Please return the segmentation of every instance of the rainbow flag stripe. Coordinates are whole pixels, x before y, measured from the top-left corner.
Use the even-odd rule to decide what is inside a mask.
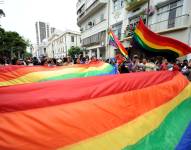
[[[190,47],[186,44],[175,39],[170,38],[168,37],[162,36],[153,32],[146,27],[143,22],[141,18],[139,22],[139,23],[136,28],[134,32],[134,37],[133,37],[135,41],[139,43],[139,45],[146,50],[154,52],[163,52],[172,54],[172,56],[178,57],[186,55],[190,53],[191,53],[191,47]]]
[[[104,75],[115,74],[115,68],[109,64],[101,62],[93,64],[74,65],[68,66],[55,67],[35,66],[30,67],[26,66],[15,66],[1,67],[0,70],[0,86],[6,86],[22,84],[29,83],[40,82],[52,80],[60,80],[74,78],[78,78],[92,76],[97,76]]]
[[[127,58],[128,58],[128,53],[124,46],[122,44],[118,39],[116,35],[115,35],[112,31],[111,29],[108,33],[109,39],[109,45],[111,45],[119,49],[122,54]]]
[[[7,150],[26,150],[26,148],[32,150],[108,150],[122,150],[137,149],[141,150],[156,149],[190,149],[191,145],[190,143],[191,137],[190,133],[191,127],[191,84],[180,72],[174,72],[163,71],[159,72],[147,72],[124,74],[108,76],[81,78],[59,81],[45,82],[26,84],[14,86],[0,87],[0,149]]]

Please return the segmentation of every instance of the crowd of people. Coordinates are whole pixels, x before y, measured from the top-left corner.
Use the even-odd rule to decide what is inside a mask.
[[[57,59],[53,58],[43,57],[39,59],[35,57],[30,57],[23,60],[24,59],[14,59],[10,61],[9,61],[5,58],[0,58],[0,65],[10,65],[8,64],[17,65],[25,65],[32,66],[36,65],[51,66],[65,66],[75,64],[89,64],[94,63],[98,61],[104,61],[107,63],[109,63],[115,67],[117,73],[128,73],[132,72],[153,71],[167,70],[172,71],[180,71],[191,80],[191,60],[183,60],[183,61],[179,59],[168,61],[166,58],[162,57],[145,58],[140,59],[137,55],[134,55],[133,58],[126,58],[119,54],[114,58],[112,58],[105,60],[101,59],[97,59],[94,55],[90,59],[88,56],[84,57],[81,55],[77,58],[73,59],[70,57],[61,58]]]
[[[147,58],[148,59],[144,58],[140,59],[137,55],[134,55],[133,58],[130,59],[130,58],[127,59],[123,57],[121,58],[115,58],[108,60],[110,64],[111,64],[117,67],[120,74],[121,73],[139,72],[148,71],[158,71],[165,70],[174,71],[178,71],[182,72],[185,76],[187,76],[190,81],[191,79],[191,58],[189,61],[185,59],[186,60],[181,60],[179,59],[168,61],[166,58],[158,56],[159,57]]]

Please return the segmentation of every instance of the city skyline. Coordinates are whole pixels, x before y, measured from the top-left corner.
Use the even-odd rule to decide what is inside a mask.
[[[35,22],[40,21],[49,23],[52,26],[58,29],[63,30],[67,30],[67,29],[79,31],[79,29],[76,22],[77,17],[76,12],[76,4],[77,0],[69,1],[65,2],[61,0],[48,1],[44,0],[39,1],[37,0],[30,1],[20,0],[14,1],[10,0],[6,0],[3,2],[5,3],[0,5],[0,6],[4,11],[6,15],[6,17],[2,17],[0,21],[1,26],[6,30],[11,31],[15,31],[22,35],[24,38],[28,39],[34,44],[36,44],[36,39]]]

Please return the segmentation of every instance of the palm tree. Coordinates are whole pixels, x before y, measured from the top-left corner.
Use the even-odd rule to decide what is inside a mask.
[[[5,14],[3,10],[1,8],[0,11],[0,19],[2,16],[5,17]]]

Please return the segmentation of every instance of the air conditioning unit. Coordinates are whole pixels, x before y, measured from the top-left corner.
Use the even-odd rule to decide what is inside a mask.
[[[83,30],[83,28],[80,28],[81,33]]]
[[[91,26],[94,24],[90,21],[89,23],[88,21],[88,25]]]

